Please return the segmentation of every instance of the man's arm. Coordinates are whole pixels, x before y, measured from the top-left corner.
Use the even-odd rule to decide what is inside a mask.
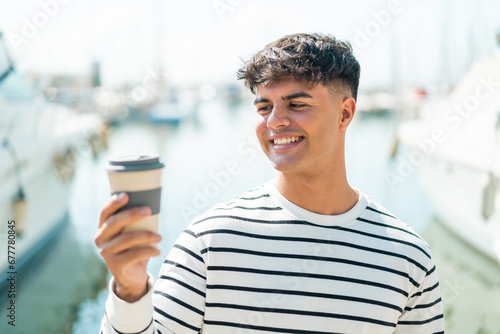
[[[117,210],[124,206],[128,200],[128,195],[124,193],[119,196],[115,195],[102,207],[98,228],[94,241],[113,276],[110,287],[110,296],[106,305],[107,312],[104,318],[100,333],[117,333],[122,332],[131,333],[135,332],[154,333],[152,326],[144,327],[137,331],[128,329],[142,326],[145,321],[151,322],[152,318],[151,313],[152,306],[150,289],[148,289],[149,276],[146,270],[149,257],[159,255],[159,250],[154,247],[145,247],[141,245],[159,242],[161,236],[150,231],[133,231],[122,233],[123,228],[150,214],[150,209],[139,207],[126,210],[117,213]],[[126,321],[118,321],[114,323],[108,320],[109,312],[121,314]]]
[[[427,267],[428,269],[425,277],[420,283],[419,287],[408,297],[407,305],[398,320],[398,324],[395,333],[420,333],[424,334],[439,333],[444,333],[444,329],[443,306],[442,302],[438,276],[436,268],[432,259]]]
[[[137,301],[131,303],[121,300],[113,291],[114,280],[112,279],[109,286],[110,292],[106,304],[106,313],[101,324],[101,334],[138,333],[163,333],[192,334],[200,332],[203,325],[206,289],[206,267],[197,243],[195,235],[186,229],[179,237],[166,259],[161,269],[157,280],[153,287],[152,277],[149,281],[147,294]]]
[[[152,295],[153,301],[155,322],[162,333],[161,328],[166,328],[173,333],[192,334],[201,332],[205,316],[206,286],[207,267],[199,245],[196,234],[190,231],[190,225],[178,238],[160,270]]]
[[[152,278],[148,282],[148,293],[133,303],[127,302],[119,298],[114,291],[116,287],[114,278],[112,278],[109,285],[109,294],[105,306],[106,312],[101,323],[101,327],[100,334],[138,333],[151,334],[156,332],[153,319],[152,292]]]
[[[100,251],[114,276],[110,281],[108,298],[106,304],[106,313],[101,324],[101,334],[138,333],[150,334],[155,333],[199,333],[203,325],[206,283],[206,268],[195,233],[187,229],[180,235],[161,268],[157,281],[153,285],[153,280],[146,271],[146,267],[149,257],[143,258],[144,254],[151,254],[145,249],[144,253],[134,254],[139,250],[132,246],[152,242],[146,237],[136,233],[120,241],[120,229],[109,230],[116,225],[123,226],[138,219],[137,212],[131,211],[126,214],[122,212],[112,215],[118,208],[126,204],[126,199],[121,202],[119,198],[114,198],[102,210],[100,226],[95,239]],[[120,287],[136,287],[132,289],[120,289]],[[142,277],[146,278],[143,283]]]
[[[128,196],[125,192],[120,194],[112,196],[109,202],[104,205],[101,212],[98,229],[94,239],[95,243],[106,263],[116,282],[116,293],[120,298],[129,302],[136,301],[146,294],[146,286],[149,276],[147,273],[146,268],[150,257],[159,255],[160,251],[155,247],[142,245],[160,242],[161,238],[159,234],[149,231],[130,231],[122,233],[123,228],[151,214],[150,208],[144,207],[136,207],[116,213],[116,212],[128,202]]]

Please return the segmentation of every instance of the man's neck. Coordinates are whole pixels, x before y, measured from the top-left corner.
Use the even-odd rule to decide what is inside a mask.
[[[326,215],[336,215],[344,213],[348,211],[355,206],[359,198],[359,192],[350,187],[345,176],[345,171],[343,175],[328,175],[328,178],[324,175],[308,176],[308,177],[289,174],[279,172],[275,184],[278,191],[286,198],[293,203],[309,211]]]

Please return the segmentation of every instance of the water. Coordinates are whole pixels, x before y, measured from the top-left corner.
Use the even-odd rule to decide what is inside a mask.
[[[164,237],[159,246],[163,253],[149,263],[149,271],[156,275],[164,257],[179,234],[192,218],[218,202],[225,201],[273,177],[275,173],[260,149],[253,133],[254,111],[250,103],[243,105],[227,105],[217,101],[201,105],[196,117],[177,126],[125,123],[113,129],[110,135],[109,150],[95,159],[83,148],[80,153],[80,165],[73,181],[69,212],[70,225],[42,263],[35,268],[36,272],[19,288],[18,309],[18,325],[13,333],[76,333],[80,334],[97,333],[104,310],[104,303],[107,296],[106,283],[109,278],[93,244],[100,208],[109,197],[109,189],[103,167],[111,155],[157,152],[165,163],[160,228],[160,232]],[[431,246],[440,276],[444,302],[447,333],[500,333],[500,267],[468,247],[434,219],[432,207],[418,181],[417,172],[392,188],[386,180],[387,172],[397,167],[397,162],[388,159],[394,132],[394,120],[378,118],[357,118],[348,131],[347,150],[348,177],[351,185],[361,189],[419,231]]]

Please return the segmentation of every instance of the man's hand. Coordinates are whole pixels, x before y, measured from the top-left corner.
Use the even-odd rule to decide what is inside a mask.
[[[148,289],[147,285],[149,276],[146,269],[149,258],[153,256],[157,256],[161,253],[157,248],[150,246],[144,246],[144,244],[160,242],[161,238],[160,235],[150,231],[128,231],[122,233],[122,229],[138,220],[151,214],[151,210],[146,207],[137,207],[115,213],[120,208],[124,206],[128,201],[128,197],[126,193],[121,193],[112,196],[109,202],[104,205],[101,211],[99,226],[96,234],[94,240],[109,269],[114,276],[116,285],[115,292],[118,297],[128,302],[133,302],[138,300],[147,293]]]

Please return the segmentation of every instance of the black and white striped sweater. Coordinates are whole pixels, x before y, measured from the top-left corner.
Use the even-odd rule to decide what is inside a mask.
[[[440,333],[444,331],[443,312],[437,273],[427,244],[409,227],[362,193],[356,205],[344,214],[332,216],[316,214],[300,208],[284,198],[271,181],[232,201],[215,207],[193,221],[180,236],[165,260],[153,289],[137,303],[125,303],[110,291],[101,328],[102,334],[123,333],[200,333],[212,334],[235,333],[299,333],[303,334],[322,333]]]

